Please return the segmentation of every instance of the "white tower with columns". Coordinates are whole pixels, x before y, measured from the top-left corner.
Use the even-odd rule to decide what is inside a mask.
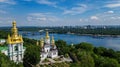
[[[14,60],[12,61],[19,63],[17,62],[22,62],[23,56],[25,49],[23,49],[23,40],[21,35],[18,35],[18,31],[16,27],[16,23],[14,20],[12,24],[13,24],[13,26],[11,30],[11,37],[9,34],[8,37],[7,41],[8,45],[8,58],[9,56],[10,60]]]

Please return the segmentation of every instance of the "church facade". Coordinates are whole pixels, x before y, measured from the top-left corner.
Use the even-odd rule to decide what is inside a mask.
[[[16,23],[14,20],[12,24],[11,35],[8,35],[7,42],[5,42],[9,45],[8,46],[3,48],[1,51],[3,53],[9,57],[10,59],[11,60],[18,63],[18,62],[22,62],[22,61],[24,54],[25,48],[23,46],[23,40],[22,36],[18,34],[18,31],[16,27]]]
[[[40,44],[41,49],[41,53],[40,58],[41,56],[41,61],[42,61],[47,58],[54,58],[58,57],[58,51],[56,46],[55,43],[55,41],[53,35],[51,40],[48,32],[47,30],[46,35],[44,39],[42,37],[39,43],[37,41],[37,45]]]

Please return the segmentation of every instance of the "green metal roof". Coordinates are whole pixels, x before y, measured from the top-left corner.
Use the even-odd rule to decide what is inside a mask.
[[[2,47],[4,46],[0,46],[0,51],[5,50],[9,49],[8,48],[7,46]]]
[[[8,47],[6,46],[0,46],[0,51],[4,50],[8,50]],[[25,49],[27,48],[23,46],[23,49]]]

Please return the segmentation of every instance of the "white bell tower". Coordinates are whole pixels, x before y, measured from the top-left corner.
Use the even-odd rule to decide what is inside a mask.
[[[7,41],[8,45],[8,55],[11,61],[12,59],[13,61],[19,63],[17,62],[22,62],[24,52],[23,45],[23,40],[21,35],[18,35],[18,31],[16,27],[16,23],[14,20],[13,25],[13,26],[11,30],[12,34],[11,32],[12,35],[10,36],[9,34],[8,37]]]

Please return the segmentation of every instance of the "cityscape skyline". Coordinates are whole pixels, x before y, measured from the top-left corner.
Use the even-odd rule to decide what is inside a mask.
[[[93,25],[120,25],[120,0],[18,0],[0,0],[0,26],[9,26],[13,20],[17,20],[16,21],[18,25],[19,26],[70,26]]]

